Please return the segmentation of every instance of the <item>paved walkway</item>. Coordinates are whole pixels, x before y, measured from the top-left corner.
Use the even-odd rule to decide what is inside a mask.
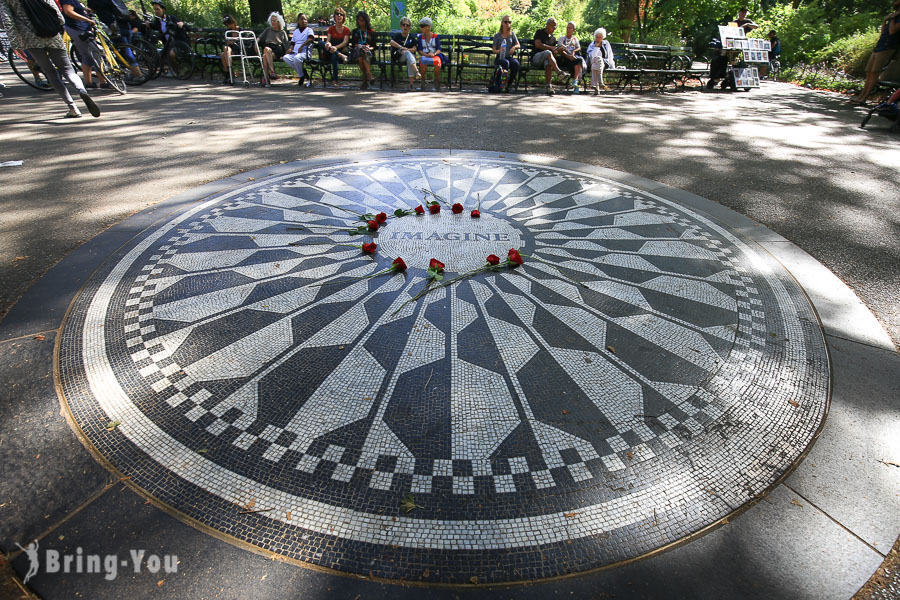
[[[503,101],[485,96],[390,94],[358,95],[228,90],[195,85],[186,90],[163,85],[150,94],[109,100],[116,109],[99,121],[79,123],[83,132],[96,132],[104,138],[72,152],[70,161],[40,158],[40,151],[3,158],[27,160],[13,186],[12,226],[5,226],[0,252],[9,253],[8,279],[21,289],[80,240],[93,238],[104,223],[230,174],[230,187],[265,174],[234,175],[236,159],[251,168],[302,158],[388,149],[409,150],[459,145],[503,153],[515,149],[615,168],[689,190],[755,217],[815,255],[839,275],[842,268],[857,273],[856,290],[896,337],[897,241],[891,238],[888,202],[877,203],[872,187],[891,190],[897,167],[869,162],[850,167],[862,144],[883,148],[876,156],[899,157],[885,134],[852,132],[849,143],[837,148],[824,143],[832,131],[852,124],[856,115],[840,113],[838,102],[786,86],[768,86],[769,95],[677,94],[611,97],[607,99],[529,97]],[[849,597],[876,568],[900,530],[897,513],[896,445],[890,441],[898,421],[887,400],[898,395],[898,358],[888,336],[838,280],[781,237],[697,197],[682,193],[679,200],[717,217],[755,239],[785,264],[811,297],[823,321],[834,374],[832,408],[822,436],[800,468],[762,502],[730,524],[679,549],[623,567],[557,583],[503,590],[522,597],[551,592],[643,597],[677,589],[685,596]],[[22,475],[6,479],[8,502],[2,548],[37,535],[61,548],[96,547],[91,540],[110,539],[123,555],[137,542],[158,553],[177,552],[184,565],[177,575],[156,578],[147,573],[119,578],[109,590],[142,595],[158,584],[170,594],[214,596],[218,584],[228,597],[275,590],[395,597],[397,587],[342,578],[265,560],[185,526],[115,482],[81,448],[59,416],[49,368],[55,330],[69,300],[57,302],[38,286],[33,297],[44,302],[19,304],[3,324],[5,374],[25,367],[30,375],[7,388],[3,405],[7,463]],[[54,281],[75,290],[95,263],[174,205],[168,200],[158,211],[121,224],[69,256]],[[5,126],[0,139],[24,153],[44,134],[67,146],[86,138],[52,135],[54,127],[73,131],[73,124],[59,120],[24,129],[20,123]],[[89,596],[105,589],[87,576],[35,580],[41,594],[51,598],[73,583]],[[866,216],[835,223],[825,216],[845,203]],[[577,116],[578,129],[547,122],[560,107]],[[873,254],[886,264],[877,278],[854,270],[853,264],[871,264]],[[259,573],[259,582],[218,566],[239,561],[245,572]],[[146,141],[138,134],[159,124],[163,129]],[[811,177],[814,164],[830,164],[830,172]],[[41,207],[22,210],[22,197],[33,198]],[[37,175],[58,169],[59,175],[38,183]],[[849,491],[862,489],[868,496],[847,501]],[[806,113],[788,112],[788,106],[806,103]],[[47,107],[22,106],[21,112],[39,113]],[[16,568],[28,568],[23,555],[17,556]],[[507,117],[511,108],[528,119]],[[753,137],[734,142],[749,128]],[[48,497],[47,509],[33,510]],[[853,180],[836,178],[844,170]]]

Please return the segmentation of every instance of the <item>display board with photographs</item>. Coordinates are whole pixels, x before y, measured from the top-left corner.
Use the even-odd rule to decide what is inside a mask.
[[[732,72],[735,83],[735,87],[740,88],[760,88],[760,83],[758,69],[755,67],[750,67],[746,68],[734,68]]]
[[[752,62],[769,63],[768,51],[750,50],[743,50],[743,58],[745,62]]]
[[[739,39],[741,40],[746,39],[746,33],[742,27],[718,26],[720,37],[724,45],[727,39],[733,41]]]

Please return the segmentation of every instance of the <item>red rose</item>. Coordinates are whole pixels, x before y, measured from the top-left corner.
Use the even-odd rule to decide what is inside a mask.
[[[452,209],[453,214],[458,214],[462,212],[463,208],[462,204],[458,203],[454,203],[456,204],[453,204],[451,209]]]
[[[424,207],[422,205],[418,205],[414,210],[416,214],[420,215],[424,215],[425,211]]]
[[[514,268],[519,265],[523,265],[523,260],[519,252],[515,249],[510,249],[508,253],[508,260],[511,264],[510,266]]]
[[[392,263],[392,268],[394,271],[401,272],[407,270],[407,265],[401,257],[397,257]]]
[[[387,217],[386,213],[382,212],[376,215],[375,219],[379,225],[383,224],[387,221]]]
[[[368,229],[371,231],[375,231],[378,230],[379,226],[378,222],[375,220],[371,220],[367,222]]]
[[[488,264],[493,265],[498,265],[500,262],[500,258],[497,256],[493,254],[489,255],[488,255],[486,260]]]
[[[471,218],[480,218],[481,215],[479,210],[475,209],[474,208],[471,212]]]
[[[374,254],[377,248],[377,244],[373,242],[369,242],[371,243],[366,243],[362,244],[362,252],[365,254]]]
[[[429,267],[430,269],[434,269],[443,270],[445,267],[444,263],[441,262],[434,258],[430,259]]]
[[[434,204],[429,205],[429,212],[432,214],[437,214],[439,213],[441,208],[439,204],[436,203]]]

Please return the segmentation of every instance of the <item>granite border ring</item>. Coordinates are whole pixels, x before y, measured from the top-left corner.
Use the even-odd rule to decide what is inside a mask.
[[[72,420],[92,450],[143,492],[219,535],[296,561],[349,574],[435,584],[516,582],[582,573],[638,558],[689,539],[758,500],[805,457],[827,415],[830,387],[828,356],[818,317],[802,289],[784,268],[754,241],[695,210],[635,183],[636,178],[574,163],[492,153],[423,151],[289,163],[177,212],[143,231],[102,265],[74,300],[63,324],[57,354],[59,385]],[[450,277],[481,266],[488,254],[504,255],[510,247],[527,256],[522,267],[476,275],[408,302],[425,284],[428,259],[441,259]],[[350,236],[361,215],[382,212],[388,220],[376,233]],[[438,214],[401,214],[434,197],[447,203]],[[409,263],[406,273],[380,275],[397,255]],[[353,244],[377,241],[379,252],[365,256]],[[482,218],[468,215],[478,205]]]

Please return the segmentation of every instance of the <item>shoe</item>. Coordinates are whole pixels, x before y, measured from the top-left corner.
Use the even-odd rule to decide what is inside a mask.
[[[363,81],[359,89],[362,90],[367,90],[369,86],[369,85],[368,81]]]
[[[280,79],[276,72],[272,72],[269,77],[270,80],[273,81]]]
[[[297,83],[298,87],[300,87],[304,85],[305,78],[304,77],[300,77]]]
[[[434,90],[435,92],[439,92],[440,90],[440,85],[439,83],[435,83],[434,86]]]
[[[599,94],[599,87],[593,87],[592,89],[592,93],[594,96],[598,96]]]
[[[551,85],[547,85],[546,87],[546,91],[547,95],[552,96],[555,94],[555,93]]]
[[[68,112],[63,116],[66,118],[81,118],[82,114],[75,105],[70,105]]]
[[[580,93],[578,84],[577,83],[573,85],[573,91],[572,93],[576,95]]]
[[[305,80],[303,84],[304,86],[304,87],[308,88],[311,87],[311,80]]]
[[[98,83],[92,81],[92,82],[85,85],[86,88],[91,89],[98,89],[99,87]]]
[[[100,89],[112,89],[112,85],[107,82],[103,82],[105,83],[100,84]]]
[[[96,118],[100,116],[101,113],[99,108],[93,99],[85,92],[81,92],[80,96],[82,100],[86,106],[91,115]]]
[[[228,85],[232,84],[232,80],[230,77],[226,76],[225,76],[222,81],[221,84],[224,85]]]

